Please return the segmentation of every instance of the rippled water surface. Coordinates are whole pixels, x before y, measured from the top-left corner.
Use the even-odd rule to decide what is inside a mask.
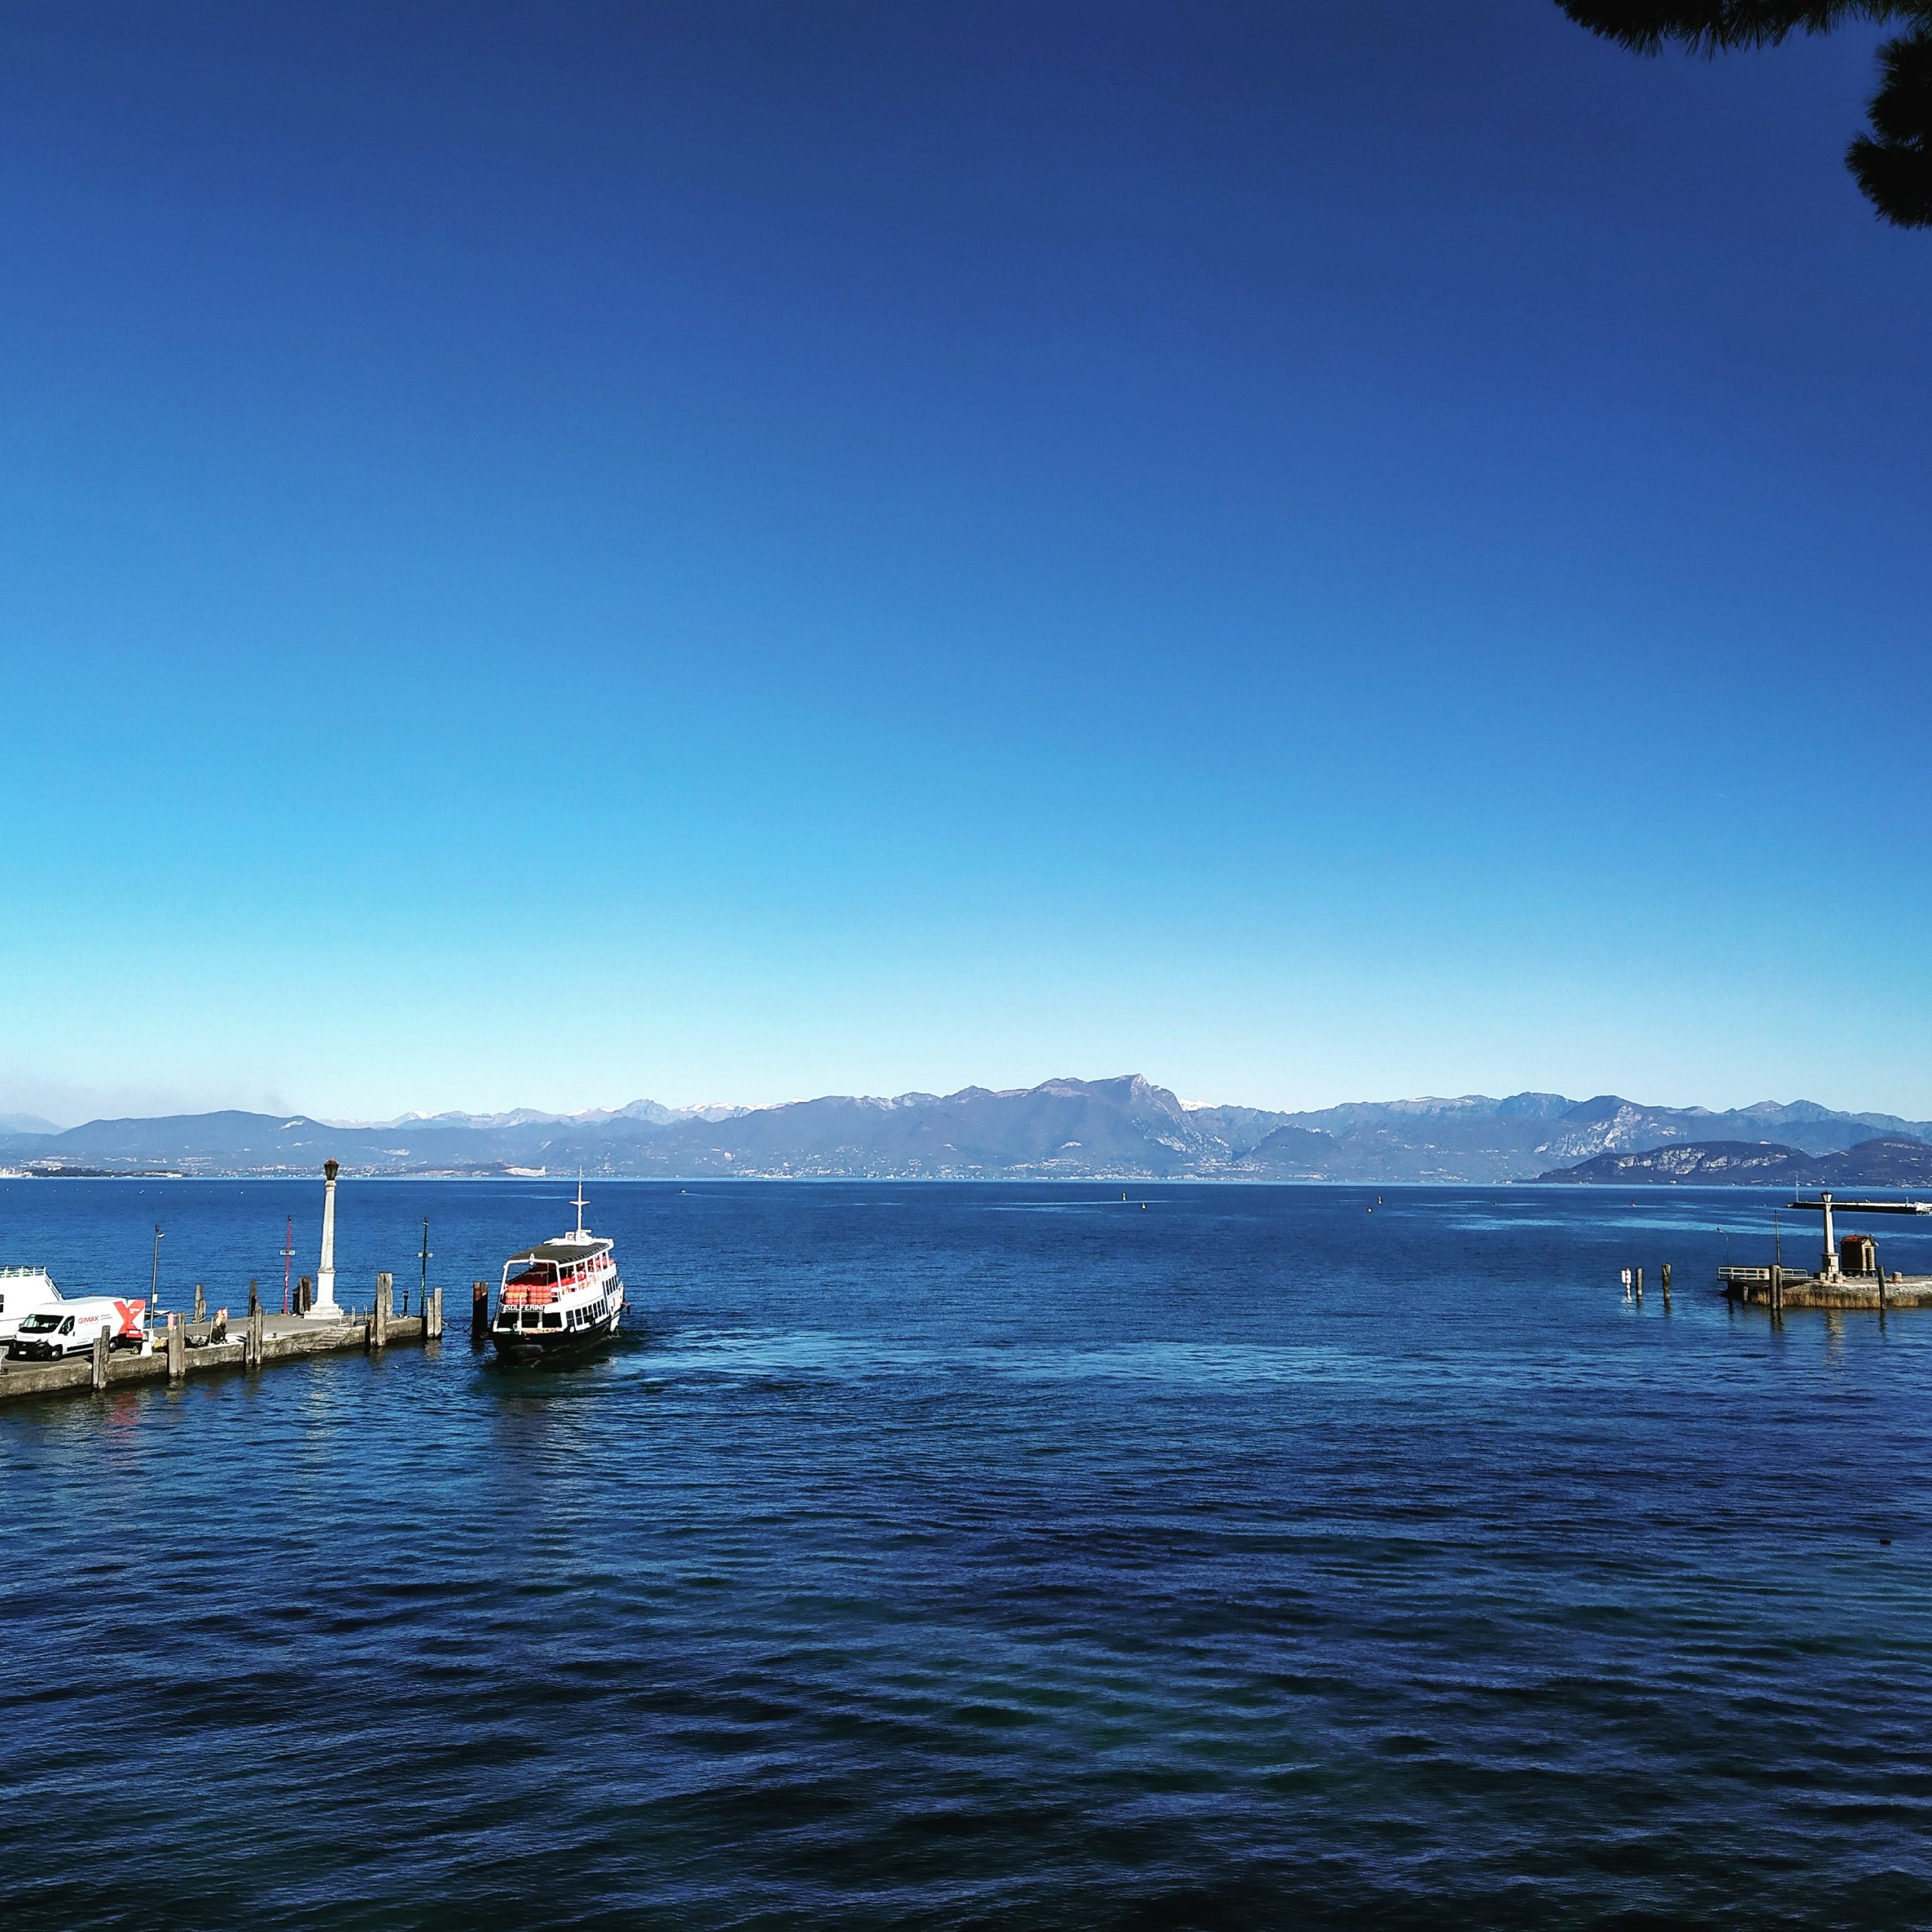
[[[0,1409],[5,1918],[9,1926],[1495,1926],[1932,1924],[1932,1606],[1926,1500],[1932,1316],[1734,1313],[1710,1292],[1716,1262],[1769,1243],[1771,1201],[1732,1192],[1388,1192],[1248,1189],[604,1184],[592,1219],[620,1242],[635,1331],[577,1371],[501,1374],[473,1355],[457,1320],[442,1345]],[[244,1304],[251,1274],[278,1303],[285,1215],[312,1269],[320,1190],[278,1183],[0,1183],[0,1261],[46,1261],[67,1288],[145,1289],[152,1223],[163,1224],[163,1298]],[[362,1183],[343,1187],[345,1298],[385,1266],[411,1280],[424,1214],[453,1312],[509,1250],[569,1222],[554,1185]],[[1678,1292],[1627,1305],[1617,1271],[1669,1260]],[[1879,1229],[1891,1265],[1932,1269],[1932,1237]]]

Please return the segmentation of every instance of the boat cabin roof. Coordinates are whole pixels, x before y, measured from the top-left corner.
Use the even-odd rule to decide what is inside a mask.
[[[542,1242],[509,1258],[509,1266],[546,1263],[566,1266],[610,1252],[614,1244],[611,1240],[587,1237],[580,1240],[574,1238]]]

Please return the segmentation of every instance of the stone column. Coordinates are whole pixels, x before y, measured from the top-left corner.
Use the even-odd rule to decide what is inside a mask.
[[[325,1162],[325,1200],[320,1257],[314,1301],[307,1312],[309,1319],[334,1321],[342,1318],[342,1312],[335,1300],[334,1223],[336,1188],[340,1164],[332,1158]]]

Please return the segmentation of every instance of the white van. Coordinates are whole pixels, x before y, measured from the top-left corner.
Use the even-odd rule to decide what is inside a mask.
[[[112,1350],[139,1349],[145,1340],[145,1300],[125,1301],[106,1297],[65,1298],[23,1316],[6,1351],[9,1360],[45,1361],[92,1353],[97,1336],[106,1331]]]
[[[45,1268],[30,1266],[0,1266],[0,1343],[11,1340],[26,1315],[61,1302],[63,1297]]]

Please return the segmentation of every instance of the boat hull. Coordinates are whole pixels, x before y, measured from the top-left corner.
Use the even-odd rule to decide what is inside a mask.
[[[578,1328],[552,1331],[491,1331],[489,1337],[498,1361],[508,1365],[525,1366],[561,1360],[584,1353],[611,1340],[618,1332],[623,1311],[620,1306],[602,1320]]]

